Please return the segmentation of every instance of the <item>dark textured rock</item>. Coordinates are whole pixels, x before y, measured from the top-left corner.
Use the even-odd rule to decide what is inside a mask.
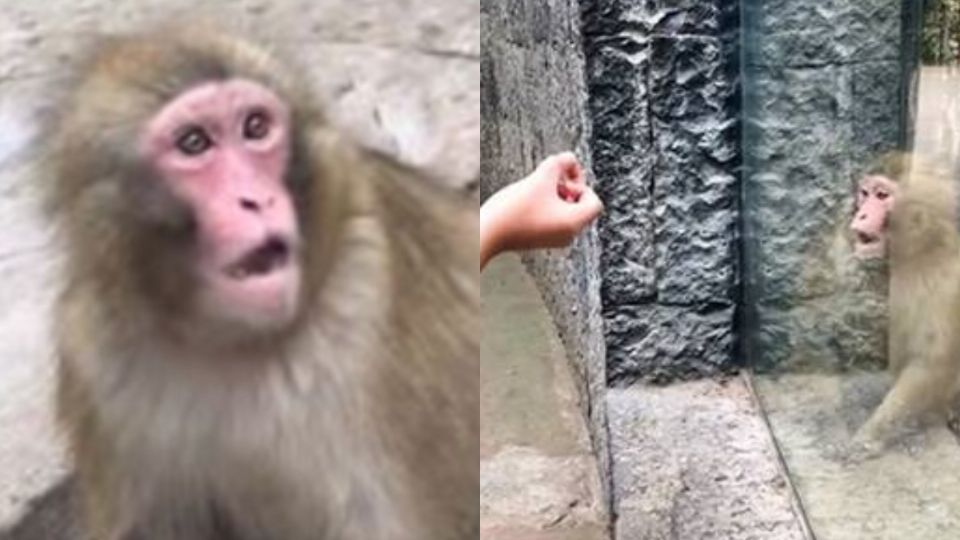
[[[609,376],[612,386],[625,386],[638,381],[661,384],[676,380],[708,377],[729,368],[734,357],[735,336],[732,323],[736,311],[733,305],[671,306],[649,304],[621,306],[604,312],[607,336]]]
[[[652,91],[651,108],[655,117],[653,130],[657,157],[654,186],[658,286],[658,301],[667,305],[693,305],[707,303],[733,304],[737,290],[736,238],[738,182],[734,172],[739,163],[740,130],[736,115],[738,111],[736,77],[736,60],[717,38],[655,38],[653,42]]]
[[[792,309],[783,309],[777,306],[759,306],[754,345],[760,352],[754,360],[754,367],[760,371],[777,370],[795,372],[843,371],[855,368],[875,369],[885,358],[887,344],[885,332],[878,331],[886,326],[886,308],[885,297],[870,290],[820,297],[801,303]]]
[[[640,379],[658,381],[711,375],[733,368],[734,318],[738,287],[738,252],[737,245],[739,141],[737,2],[604,2],[583,2],[584,31],[593,132],[591,142],[599,192],[607,205],[600,226],[602,247],[602,295],[607,329],[609,381],[618,384]]]
[[[610,37],[622,31],[635,30],[645,35],[677,36],[682,35],[716,36],[730,31],[737,32],[739,3],[721,0],[646,0],[642,1],[628,0],[581,1],[583,12],[583,34],[588,39]]]
[[[481,7],[481,195],[486,197],[501,187],[526,175],[546,156],[559,151],[575,150],[588,170],[588,181],[592,182],[590,153],[587,148],[590,125],[587,120],[583,53],[581,46],[578,5],[571,0],[511,0],[503,2],[482,2]],[[524,255],[524,261],[538,285],[574,369],[605,486],[609,481],[605,394],[606,388],[605,348],[600,305],[599,241],[596,230],[592,229],[581,235],[571,249],[560,251],[540,251]]]
[[[654,272],[655,266],[653,203],[653,179],[655,156],[648,150],[652,145],[651,121],[649,113],[649,91],[644,80],[638,77],[624,77],[625,73],[645,72],[650,61],[650,46],[626,40],[620,43],[593,47],[588,74],[590,84],[590,106],[593,124],[591,146],[594,169],[598,179],[597,191],[607,206],[599,224],[603,247],[601,258],[603,277],[602,295],[605,304],[620,302],[637,303],[647,301],[655,294]]]
[[[833,0],[825,2],[803,2],[792,0],[744,0],[745,60],[747,65],[807,67],[831,65],[842,63],[900,59],[902,47],[900,22],[902,3],[890,0]]]
[[[902,66],[898,61],[860,64],[853,66],[852,80],[853,110],[853,134],[856,145],[854,157],[860,162],[871,159],[878,154],[896,147],[901,137],[899,126],[903,112],[901,106],[906,88],[901,72]]]

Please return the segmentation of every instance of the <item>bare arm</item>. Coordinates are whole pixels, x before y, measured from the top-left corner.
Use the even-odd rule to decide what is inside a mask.
[[[480,208],[480,247],[481,269],[496,255],[505,251],[565,247],[602,212],[603,205],[591,188],[586,185],[582,168],[574,155],[569,152],[545,158],[531,175],[502,189],[490,197]]]

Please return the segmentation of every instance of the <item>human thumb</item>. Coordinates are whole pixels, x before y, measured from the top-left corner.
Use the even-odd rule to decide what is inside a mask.
[[[598,217],[603,211],[603,204],[593,189],[587,187],[580,197],[578,202],[573,205],[573,209],[577,223],[582,227],[586,226]]]

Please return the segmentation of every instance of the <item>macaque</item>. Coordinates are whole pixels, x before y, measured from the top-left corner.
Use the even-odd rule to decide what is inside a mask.
[[[856,435],[853,441],[870,455],[910,428],[945,419],[960,383],[960,241],[956,228],[956,188],[946,175],[939,174],[929,167],[911,169],[911,159],[895,154],[883,161],[882,166],[864,176],[858,187],[857,208],[851,227],[856,255],[864,259],[887,256],[890,264],[888,369],[896,381],[882,402]]]
[[[464,195],[447,191],[390,158],[347,141],[325,118],[305,88],[272,55],[251,45],[207,30],[176,30],[112,39],[96,50],[65,99],[50,136],[50,182],[44,187],[65,253],[64,287],[57,303],[55,331],[59,360],[57,406],[74,458],[88,531],[93,540],[462,540],[479,537],[478,416],[479,335],[478,220],[476,206]]]

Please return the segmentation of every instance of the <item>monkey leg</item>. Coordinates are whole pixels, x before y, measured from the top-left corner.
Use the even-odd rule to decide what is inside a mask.
[[[902,369],[893,386],[877,409],[870,418],[860,429],[854,438],[855,442],[873,446],[882,446],[911,426],[927,423],[944,415],[954,387],[958,369],[955,361],[944,354],[924,361],[917,359],[911,364]]]

